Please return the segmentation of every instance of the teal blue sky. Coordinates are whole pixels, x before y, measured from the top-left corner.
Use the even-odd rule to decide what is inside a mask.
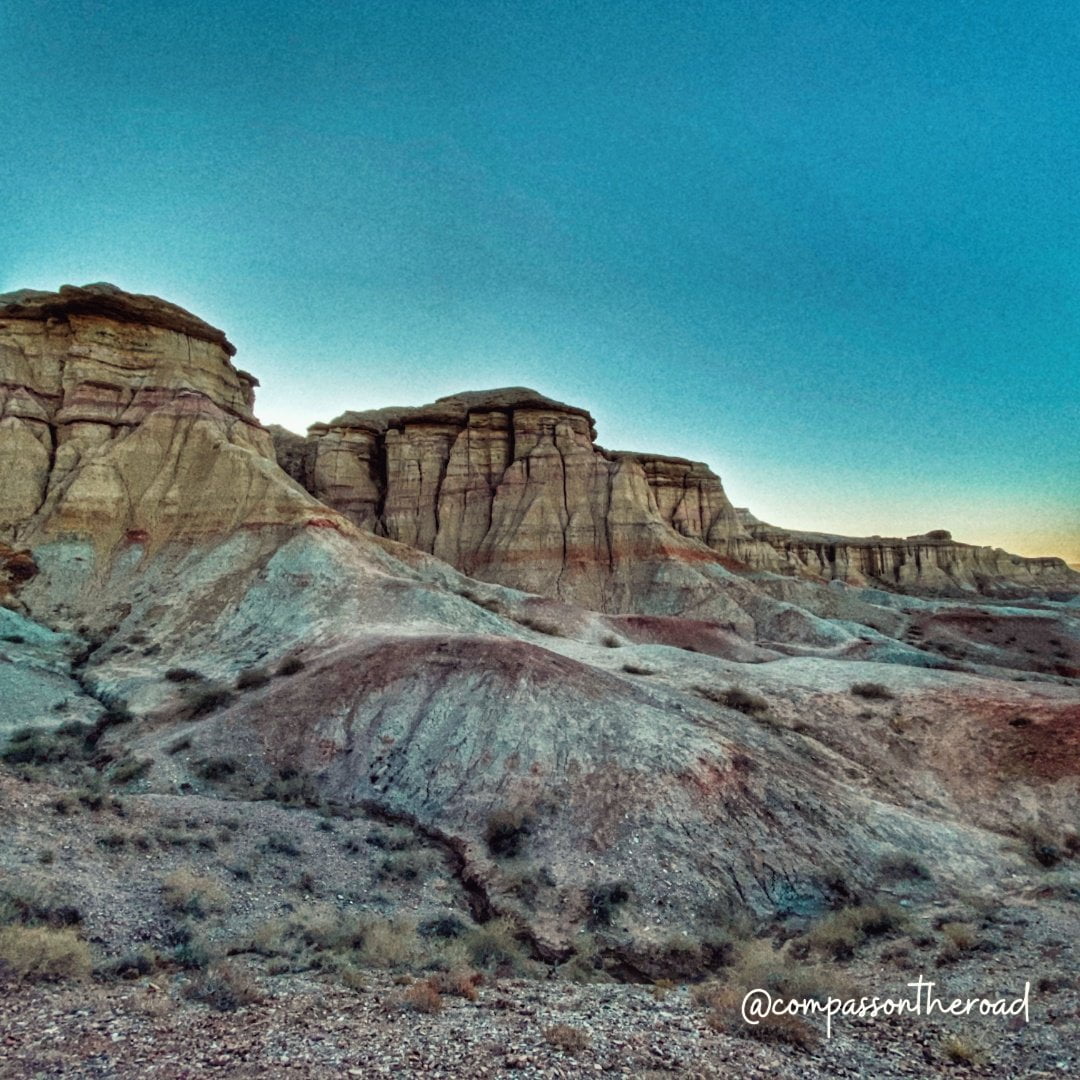
[[[1080,9],[1039,0],[903,4],[844,0],[760,3],[423,0],[339,4],[60,2],[0,3],[0,96],[3,106],[0,290],[103,280],[177,301],[229,332],[240,364],[260,377],[259,416],[298,429],[348,408],[419,402],[465,388],[523,384],[592,409],[603,445],[678,454],[710,461],[736,503],[788,527],[902,535],[944,526],[965,540],[1080,560]]]

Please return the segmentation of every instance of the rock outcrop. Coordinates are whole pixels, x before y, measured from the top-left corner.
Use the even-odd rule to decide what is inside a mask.
[[[759,565],[780,564],[769,546],[755,541],[739,522],[719,480],[704,464],[671,457],[607,451],[596,445],[593,420],[585,410],[553,401],[529,389],[511,388],[491,392],[459,394],[419,408],[348,412],[328,424],[314,426],[305,442],[280,430],[274,434],[280,462],[308,490],[360,526],[435,555],[475,577],[609,611],[631,611],[650,604],[649,589],[664,591],[665,577],[702,564],[725,568],[753,557]]]
[[[104,283],[80,288],[65,285],[58,293],[24,291],[0,296],[0,522],[0,539],[21,544],[68,537],[92,538],[97,550],[113,550],[122,544],[165,543],[168,539],[225,533],[251,523],[295,522],[322,510],[277,469],[271,437],[252,415],[254,378],[232,366],[233,348],[223,333],[180,308],[155,297],[130,295]]]
[[[426,406],[345,413],[329,423],[312,426],[306,439],[277,428],[273,434],[280,464],[310,492],[361,527],[433,554],[476,577],[612,612],[649,611],[669,613],[701,610],[702,594],[695,579],[701,567],[775,573],[934,595],[1011,594],[1080,586],[1080,578],[1059,559],[1026,559],[994,549],[956,543],[945,530],[905,539],[849,538],[785,531],[763,523],[732,506],[719,479],[704,463],[650,454],[607,451],[596,444],[594,422],[586,410],[556,402],[524,387],[449,396]]]
[[[1060,557],[1032,558],[1011,554],[999,548],[959,543],[944,529],[904,538],[874,537],[860,538],[786,530],[757,521],[746,511],[739,511],[739,520],[754,539],[766,543],[780,555],[785,566],[799,574],[828,581],[838,580],[855,585],[875,585],[915,594],[954,596],[976,593],[1001,597],[1031,595],[1044,590],[1080,590],[1080,579]]]

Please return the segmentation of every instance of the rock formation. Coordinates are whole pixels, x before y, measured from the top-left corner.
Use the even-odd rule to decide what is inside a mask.
[[[595,444],[595,428],[589,413],[522,388],[448,396],[428,406],[345,413],[327,424],[313,425],[306,440],[277,428],[274,434],[280,464],[310,492],[362,527],[428,552],[476,577],[613,612],[693,610],[702,600],[692,570],[706,565],[744,571],[773,572],[936,595],[1029,593],[1042,588],[1077,588],[1080,580],[1060,559],[1025,559],[999,550],[956,543],[946,531],[905,539],[851,538],[785,531],[765,524],[731,505],[718,478],[704,463],[648,454],[608,451]]]
[[[108,284],[63,288],[57,294],[26,291],[0,296],[0,521],[0,539],[23,544],[67,537],[91,537],[99,550],[114,550],[121,544],[163,543],[172,538],[225,533],[246,524],[295,522],[324,511],[283,476],[275,464],[271,437],[252,415],[254,378],[231,364],[233,349],[224,334],[174,305],[154,297],[129,295]]]

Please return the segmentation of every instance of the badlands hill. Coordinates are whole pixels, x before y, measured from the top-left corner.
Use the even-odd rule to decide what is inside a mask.
[[[1018,895],[1076,850],[1080,729],[1080,576],[1057,558],[1029,559],[956,542],[944,531],[900,539],[816,536],[770,527],[733,506],[706,464],[599,447],[589,412],[520,388],[461,394],[422,407],[349,412],[300,436],[260,425],[253,412],[255,379],[234,366],[226,335],[166,301],[92,285],[0,296],[0,745],[34,791],[90,779],[122,794],[133,813],[154,821],[171,805],[265,822],[268,802],[320,807],[395,830],[438,868],[429,875],[377,875],[374,831],[348,868],[326,863],[334,885],[308,884],[328,905],[508,927],[532,960],[637,979],[699,975],[727,955],[705,944],[720,918],[780,926],[888,892],[912,905],[932,897]],[[93,914],[85,931],[107,952],[158,939],[161,851],[103,868],[101,851],[67,858],[62,874]],[[244,897],[219,932],[246,932],[279,886],[281,870],[270,854],[247,869]],[[0,864],[16,877],[33,871],[35,823],[8,807],[5,819],[20,837]],[[897,866],[920,867],[898,884]]]

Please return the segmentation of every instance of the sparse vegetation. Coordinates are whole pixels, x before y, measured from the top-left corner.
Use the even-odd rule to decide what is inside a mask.
[[[304,669],[306,665],[300,657],[293,655],[284,658],[278,665],[275,673],[279,676],[290,676],[298,673]]]
[[[618,909],[630,899],[630,888],[625,882],[612,882],[596,886],[588,896],[589,924],[594,927],[606,927],[611,925]]]
[[[807,932],[801,941],[807,948],[838,960],[850,959],[859,945],[871,936],[879,936],[897,929],[903,925],[904,917],[901,910],[891,905],[874,903],[863,905],[845,907],[827,916]]]
[[[923,861],[910,854],[896,852],[882,858],[879,865],[882,877],[892,880],[929,880],[932,875]]]
[[[436,980],[430,978],[413,984],[401,995],[400,1006],[403,1010],[428,1014],[437,1014],[443,1010],[443,1000]]]
[[[853,685],[850,691],[853,695],[869,700],[892,700],[895,696],[890,690],[881,683],[871,682],[861,682]]]
[[[228,902],[227,894],[219,882],[210,877],[198,874],[191,869],[183,868],[167,876],[162,884],[163,901],[167,909],[173,913],[201,918],[225,910]]]
[[[242,670],[238,675],[236,681],[236,689],[241,691],[249,689],[254,689],[265,685],[271,681],[271,674],[264,667],[250,667]]]
[[[174,667],[167,670],[164,674],[164,678],[168,681],[176,683],[186,683],[202,681],[206,678],[203,674],[193,669],[184,667]]]
[[[769,707],[768,701],[762,697],[753,694],[738,686],[732,686],[722,690],[701,686],[694,686],[695,692],[709,700],[724,707],[738,711],[750,716],[760,716],[766,713]]]
[[[260,1002],[263,996],[252,978],[235,965],[225,960],[214,964],[191,981],[185,989],[185,996],[205,1004],[218,1011],[232,1011],[243,1006]]]
[[[127,755],[112,767],[109,773],[109,778],[113,784],[121,785],[133,782],[145,776],[151,770],[153,763],[150,758],[137,758],[131,755]]]
[[[467,932],[460,940],[465,953],[476,967],[486,970],[508,969],[514,973],[525,969],[526,953],[517,936],[517,930],[513,922],[505,917],[490,921]]]
[[[226,707],[232,703],[235,696],[232,690],[222,684],[210,684],[194,689],[187,700],[187,714],[193,719],[207,715]]]
[[[975,1066],[983,1064],[986,1059],[986,1054],[981,1045],[966,1037],[956,1034],[950,1034],[943,1039],[941,1045],[941,1051],[946,1060],[953,1064],[963,1064]]]
[[[0,928],[0,972],[7,972],[17,977],[37,981],[62,981],[85,978],[92,971],[92,959],[88,944],[80,938],[73,929],[44,926],[13,925]]]
[[[544,1029],[544,1037],[548,1044],[567,1053],[576,1053],[588,1048],[589,1044],[589,1038],[586,1032],[580,1029],[564,1023],[559,1023]]]
[[[553,622],[531,616],[522,615],[513,617],[519,624],[534,631],[548,636],[563,637],[567,636],[565,630]]]
[[[627,663],[622,666],[622,671],[629,674],[641,676],[649,676],[655,674],[654,670],[637,664]]]
[[[492,856],[502,859],[510,859],[519,855],[526,841],[535,828],[535,816],[529,811],[520,808],[494,812],[488,820],[485,832],[485,839],[488,849]]]

